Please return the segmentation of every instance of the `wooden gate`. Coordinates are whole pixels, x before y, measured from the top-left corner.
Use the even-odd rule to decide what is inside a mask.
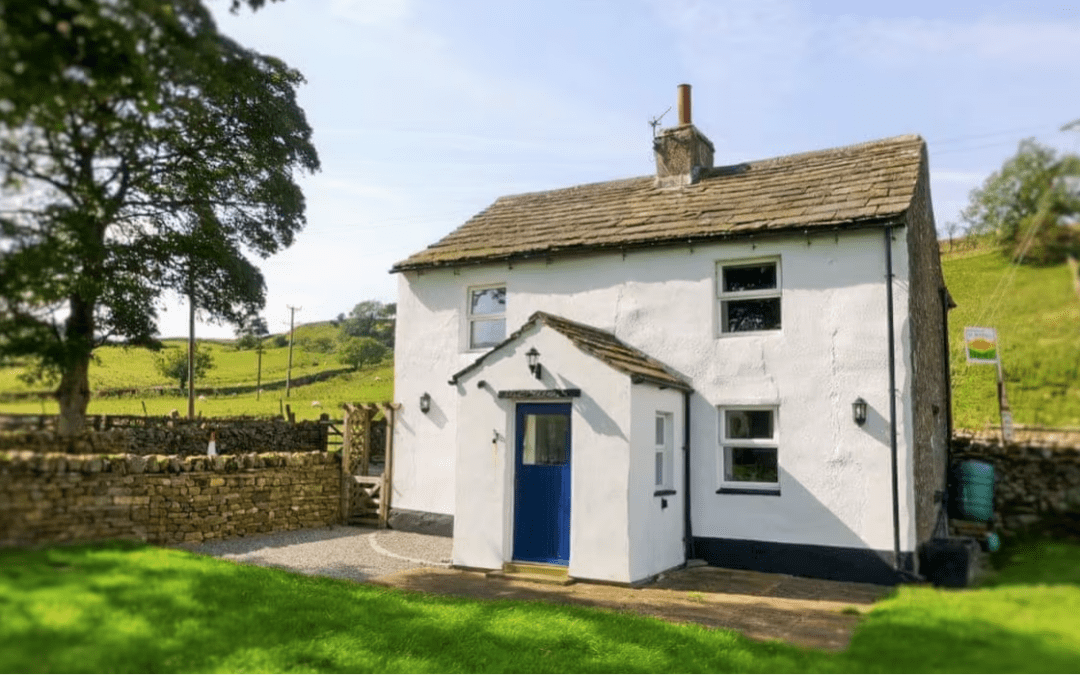
[[[348,525],[361,525],[385,527],[388,519],[391,493],[393,425],[397,404],[383,403],[357,406],[344,403],[346,413],[343,425],[341,507],[343,522]],[[386,420],[384,447],[380,448],[375,447],[373,429],[375,418],[381,410]]]

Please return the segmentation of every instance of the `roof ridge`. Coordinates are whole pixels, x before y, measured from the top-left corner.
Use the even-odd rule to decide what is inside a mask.
[[[746,166],[758,166],[786,160],[799,159],[862,150],[877,146],[893,145],[917,140],[925,143],[920,134],[913,133],[894,136],[827,148],[742,161],[737,163],[714,166],[711,170],[718,170]],[[652,174],[602,181],[597,181],[543,190],[536,190],[499,196],[492,205],[501,201],[529,197],[558,194],[580,190],[591,190],[604,187],[615,187],[619,185],[627,185],[642,181],[653,181],[656,176]]]

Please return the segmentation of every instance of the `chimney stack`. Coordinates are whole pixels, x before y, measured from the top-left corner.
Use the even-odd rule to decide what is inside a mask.
[[[661,187],[676,187],[695,183],[699,178],[701,170],[713,167],[714,147],[710,140],[694,127],[691,121],[691,85],[682,83],[678,88],[678,126],[662,130],[656,137],[653,145],[655,154],[657,171],[657,185]]]

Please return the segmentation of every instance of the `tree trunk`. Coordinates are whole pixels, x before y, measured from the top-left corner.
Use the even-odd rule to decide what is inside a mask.
[[[60,383],[56,393],[60,411],[56,430],[60,436],[70,437],[83,432],[86,427],[86,412],[90,396],[88,372],[93,350],[94,320],[93,311],[94,304],[79,296],[72,296],[69,302],[70,312],[65,324],[65,340],[68,352],[67,362],[63,368]]]
[[[63,372],[57,392],[60,412],[57,427],[58,435],[68,437],[77,435],[85,430],[86,424],[86,412],[90,396],[90,392],[88,380],[88,369],[90,361],[90,354],[78,358]]]

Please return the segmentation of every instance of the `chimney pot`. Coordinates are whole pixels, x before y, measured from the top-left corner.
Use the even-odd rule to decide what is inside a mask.
[[[692,123],[691,118],[691,84],[680,84],[678,87],[678,119],[680,125],[687,125]]]

